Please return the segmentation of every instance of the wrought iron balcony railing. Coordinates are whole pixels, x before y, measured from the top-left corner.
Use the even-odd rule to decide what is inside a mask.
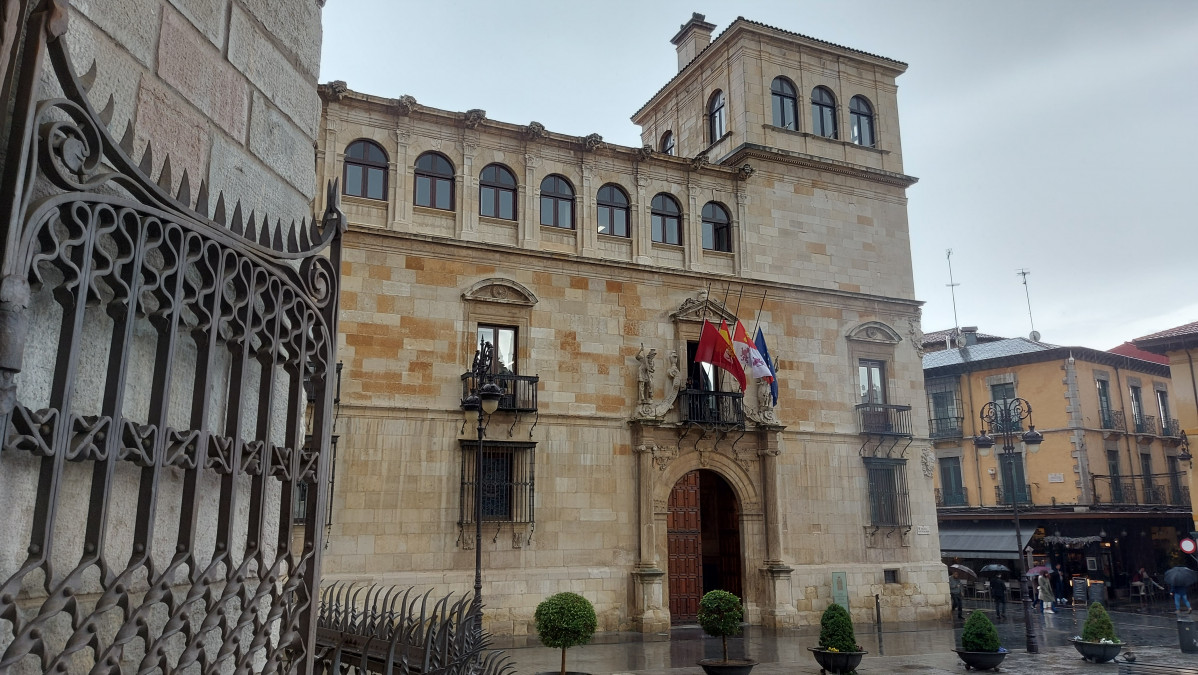
[[[1157,485],[1149,481],[1145,481],[1143,485],[1143,492],[1144,496],[1143,501],[1144,504],[1153,504],[1162,505],[1166,504],[1166,492],[1164,486]]]
[[[1182,484],[1183,474],[1165,472],[1133,477],[1097,475],[1092,478],[1095,503],[1119,505],[1165,505],[1183,507],[1190,507],[1189,487]]]
[[[1094,499],[1096,503],[1121,504],[1134,504],[1138,502],[1138,496],[1134,482],[1122,478],[1118,476],[1095,476],[1093,480],[1094,484]]]
[[[995,492],[996,501],[997,505],[1012,504],[1016,499],[1020,505],[1032,504],[1031,489],[1030,485],[1018,485],[1009,490],[1003,485],[995,485]]]
[[[1161,437],[1178,438],[1181,436],[1181,427],[1178,420],[1175,418],[1166,419],[1162,417],[1161,424]]]
[[[1156,417],[1147,415],[1134,416],[1134,426],[1136,434],[1141,434],[1156,435]]]
[[[743,394],[738,392],[726,392],[695,390],[687,390],[681,392],[679,397],[681,421],[707,425],[732,426],[743,426],[745,422],[743,406]]]
[[[508,373],[494,374],[494,381],[504,393],[499,402],[499,411],[530,412],[536,412],[538,408],[538,390],[539,376],[525,376]],[[463,398],[468,397],[474,386],[472,374],[468,372],[462,374]]]
[[[937,439],[960,438],[963,436],[963,417],[942,417],[929,419],[930,438]]]
[[[964,486],[959,486],[951,490],[947,491],[940,488],[935,489],[936,506],[941,507],[964,506],[968,505],[968,488]]]
[[[856,405],[860,427],[860,433],[895,436],[912,436],[911,411],[911,405],[899,405],[868,403]]]
[[[1100,420],[1101,428],[1105,430],[1111,430],[1126,433],[1126,426],[1124,412],[1120,410],[1100,409]]]
[[[1169,504],[1175,506],[1190,507],[1191,505],[1189,486],[1173,485],[1169,491]]]

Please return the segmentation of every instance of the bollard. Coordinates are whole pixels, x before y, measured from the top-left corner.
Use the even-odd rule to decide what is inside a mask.
[[[1198,632],[1195,628],[1196,625],[1194,621],[1189,619],[1179,619],[1177,622],[1180,648],[1183,653],[1198,653]]]
[[[881,616],[880,598],[880,594],[875,594],[876,623],[880,625],[882,621]]]

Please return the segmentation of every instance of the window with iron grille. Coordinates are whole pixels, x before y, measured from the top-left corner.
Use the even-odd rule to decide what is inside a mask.
[[[929,379],[926,384],[929,408],[931,414],[929,422],[931,438],[941,438],[960,437],[962,433],[963,416],[959,390],[959,384],[957,378]]]
[[[534,523],[533,513],[535,476],[535,443],[484,440],[481,468],[481,480],[476,480],[476,457],[477,441],[461,440],[462,455],[459,524],[474,523],[475,498],[481,499],[482,521],[498,522]]]
[[[871,524],[880,527],[910,527],[909,494],[905,472],[906,460],[902,459],[867,457],[863,459],[867,472]]]

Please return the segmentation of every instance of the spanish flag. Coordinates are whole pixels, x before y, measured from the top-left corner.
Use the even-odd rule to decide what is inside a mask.
[[[726,322],[722,321],[719,329],[705,319],[696,352],[695,363],[707,363],[726,371],[736,378],[743,392],[746,388],[746,376],[744,370],[733,349],[733,343]]]

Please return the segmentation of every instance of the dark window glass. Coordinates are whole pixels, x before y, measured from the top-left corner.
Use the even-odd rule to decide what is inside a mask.
[[[386,176],[388,168],[388,161],[381,147],[370,141],[358,140],[348,146],[345,153],[343,182],[345,195],[381,200],[386,199]]]
[[[835,99],[830,91],[826,88],[821,86],[814,89],[811,96],[813,125],[811,133],[829,138],[838,138],[835,108]]]
[[[493,345],[494,349],[493,370],[494,374],[517,374],[517,332],[515,327],[478,324],[475,348],[485,341]]]
[[[717,90],[709,100],[708,109],[708,119],[709,143],[715,143],[725,134],[726,126],[725,98],[723,92]]]
[[[906,459],[887,459],[867,457],[863,459],[867,473],[871,524],[876,526],[897,527],[909,527],[911,523],[908,488],[905,473]]]
[[[886,404],[887,392],[885,374],[885,361],[862,359],[859,362],[859,376],[860,400],[862,404]]]
[[[668,155],[675,155],[675,145],[674,136],[671,131],[666,131],[661,138],[660,147],[661,152]]]
[[[871,147],[875,146],[874,119],[872,107],[863,96],[854,96],[850,102],[850,114],[852,142],[861,145]]]
[[[462,441],[460,523],[473,523],[476,497],[483,521],[527,523],[533,522],[535,471],[535,443],[487,440],[483,446],[477,469],[475,452],[478,448],[477,441]],[[476,482],[475,473],[479,468],[481,472]]]
[[[1000,456],[1002,475],[1003,503],[1009,504],[1018,499],[1021,503],[1030,501],[1030,488],[1025,479],[1023,456],[1021,452],[1009,453],[1004,452]]]
[[[415,205],[453,211],[453,202],[454,168],[447,158],[437,153],[430,152],[422,154],[417,160],[415,167]]]
[[[654,197],[651,203],[651,218],[652,240],[656,242],[675,245],[681,245],[681,211],[677,203],[671,195],[660,193]]]
[[[550,175],[543,180],[540,187],[541,192],[540,205],[540,221],[541,225],[570,229],[574,228],[574,192],[569,182],[561,176]]]
[[[619,186],[612,184],[608,184],[601,187],[597,196],[598,233],[624,237],[629,237],[629,198]]]
[[[731,236],[731,226],[728,214],[724,207],[714,202],[709,202],[702,209],[702,228],[703,248],[708,250],[728,252],[732,251]]]
[[[792,130],[797,130],[797,95],[794,87],[786,78],[776,77],[771,85],[772,113],[773,125],[779,127]]]
[[[504,166],[496,164],[491,164],[484,168],[480,175],[480,215],[511,220],[515,220],[515,203],[516,181],[513,173]]]

